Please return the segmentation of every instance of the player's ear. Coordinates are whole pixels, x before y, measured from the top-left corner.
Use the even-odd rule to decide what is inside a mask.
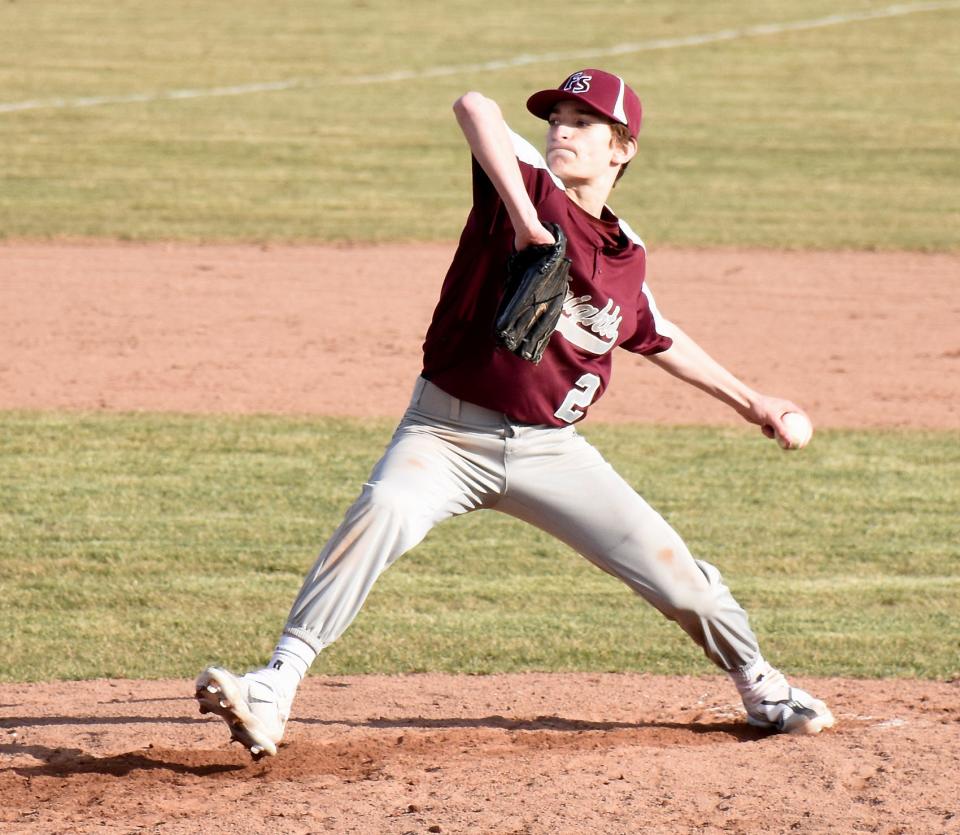
[[[635,138],[630,136],[627,126],[619,123],[610,123],[611,136],[612,164],[624,166],[637,154],[637,143]]]
[[[612,143],[613,153],[612,162],[615,164],[624,165],[630,162],[636,154],[638,148],[636,139],[632,138],[620,141],[615,135]]]

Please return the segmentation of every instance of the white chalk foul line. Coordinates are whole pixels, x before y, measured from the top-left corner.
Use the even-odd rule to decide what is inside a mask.
[[[307,85],[307,83],[294,79],[284,81],[237,85],[211,88],[187,89],[105,96],[97,96],[74,98],[57,98],[7,103],[0,103],[0,113],[42,109],[78,108],[99,106],[101,105],[211,97],[234,96],[262,92],[269,92],[287,90]]]
[[[856,721],[867,722],[871,722],[875,723],[871,727],[879,729],[904,727],[908,724],[908,720],[899,717],[889,718],[877,717],[869,715],[863,715],[839,714],[840,718],[851,718]]]
[[[604,48],[522,55],[501,60],[363,75],[341,78],[339,84],[362,85],[418,80],[469,73],[488,72],[536,64],[609,57],[653,51],[697,46],[754,37],[767,36],[920,13],[960,8],[960,0],[941,0],[937,2],[897,4],[878,9],[838,13],[818,18],[789,22],[780,22],[725,29],[716,32],[619,44]],[[42,109],[84,108],[112,104],[136,103],[211,97],[221,97],[309,88],[329,84],[329,79],[293,79],[207,88],[187,89],[105,96],[38,99],[0,104],[0,114]]]

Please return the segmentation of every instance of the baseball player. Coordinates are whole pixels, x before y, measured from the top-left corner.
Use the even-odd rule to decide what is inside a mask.
[[[665,371],[723,401],[769,437],[785,432],[783,414],[803,411],[792,402],[758,393],[725,369],[658,310],[645,279],[646,255],[642,241],[607,205],[609,193],[635,155],[642,113],[639,97],[620,77],[598,69],[585,69],[528,98],[527,110],[547,123],[545,157],[507,127],[497,103],[474,91],[464,95],[454,104],[454,113],[472,153],[473,203],[425,339],[422,372],[414,386],[410,404],[380,461],[307,575],[268,665],[239,677],[220,666],[204,669],[195,683],[201,712],[217,713],[254,757],[276,754],[298,685],[319,653],[339,637],[356,616],[378,576],[441,521],[476,509],[493,508],[544,529],[629,587],[681,627],[737,686],[751,724],[783,732],[817,733],[835,722],[825,703],[794,687],[764,659],[747,617],[714,566],[694,558],[673,528],[632,489],[575,429],[607,387],[615,347],[643,355]],[[496,344],[492,326],[503,290],[505,265],[511,253],[555,241],[546,225],[556,224],[566,233],[570,283],[558,323],[539,363],[530,362]]]

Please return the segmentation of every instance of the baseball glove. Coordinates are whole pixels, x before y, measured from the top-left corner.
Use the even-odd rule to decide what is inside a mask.
[[[561,228],[555,224],[549,224],[545,227],[554,235],[555,243],[551,245],[533,245],[511,255],[508,260],[506,288],[495,319],[495,335],[498,342],[523,359],[536,363],[540,362],[549,339],[555,329],[563,307],[569,282],[570,259],[565,257],[567,239]]]

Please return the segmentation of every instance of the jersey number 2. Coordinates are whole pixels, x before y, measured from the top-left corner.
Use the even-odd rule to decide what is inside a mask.
[[[577,381],[575,385],[567,394],[562,404],[555,412],[555,417],[568,423],[573,423],[583,417],[584,413],[582,409],[587,407],[592,403],[600,384],[600,379],[597,375],[590,373],[585,373]]]

